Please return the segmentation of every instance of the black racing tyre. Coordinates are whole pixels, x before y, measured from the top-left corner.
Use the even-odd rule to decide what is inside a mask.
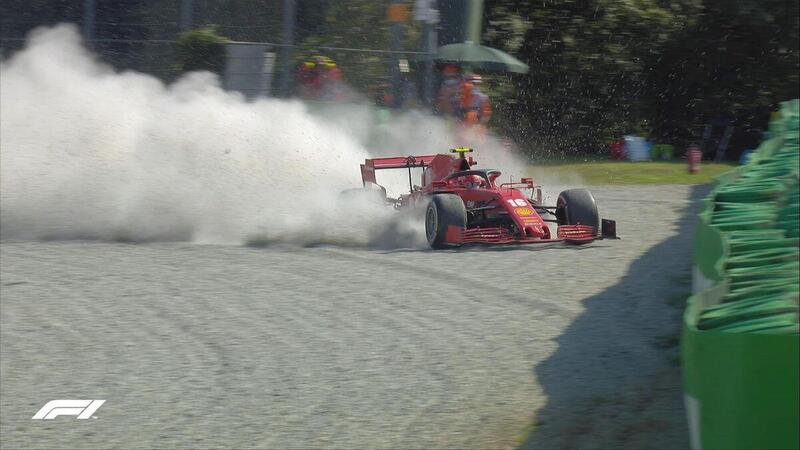
[[[458,195],[452,194],[436,194],[431,199],[426,209],[425,220],[426,237],[430,246],[435,249],[439,249],[447,247],[446,236],[447,231],[450,226],[454,226],[458,227],[463,231],[466,227],[467,216],[465,206],[462,199]]]
[[[593,226],[596,232],[599,230],[599,216],[595,199],[588,189],[571,189],[560,192],[556,206],[556,217],[558,225],[572,225],[579,224]]]

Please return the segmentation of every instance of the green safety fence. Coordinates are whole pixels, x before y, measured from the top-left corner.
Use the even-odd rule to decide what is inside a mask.
[[[747,164],[717,178],[711,193],[704,200],[694,236],[695,281],[695,294],[687,301],[682,339],[682,356],[684,387],[693,448],[711,449],[792,448],[800,447],[800,298],[800,154],[798,134],[800,130],[800,100],[782,103],[780,118],[770,123],[769,138],[756,151]]]

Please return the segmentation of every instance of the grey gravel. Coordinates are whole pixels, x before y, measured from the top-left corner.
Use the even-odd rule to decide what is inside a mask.
[[[518,446],[531,423],[539,423],[528,446],[592,446],[592,428],[564,429],[574,420],[592,422],[579,411],[593,399],[616,396],[675,366],[653,340],[677,332],[679,311],[664,300],[685,291],[690,261],[688,213],[697,190],[687,186],[594,188],[603,216],[616,218],[621,239],[577,247],[563,245],[465,248],[455,251],[277,247],[259,248],[171,243],[131,244],[74,241],[44,242],[3,241],[0,247],[0,381],[0,442],[3,448],[196,448],[200,447],[319,448],[490,448]],[[49,421],[31,421],[36,410],[52,399],[106,399],[93,421],[62,417]],[[676,446],[687,445],[678,389],[672,384],[660,392],[667,406],[659,433]],[[586,435],[579,441],[561,441],[564,432]],[[605,422],[623,431],[628,423]],[[657,258],[646,256],[659,246]],[[586,300],[600,301],[597,309]]]

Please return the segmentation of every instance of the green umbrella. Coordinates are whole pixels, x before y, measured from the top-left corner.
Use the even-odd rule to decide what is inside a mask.
[[[468,42],[445,45],[439,48],[434,56],[434,60],[462,65],[475,69],[487,71],[500,72],[529,73],[529,66],[509,54],[497,49]]]

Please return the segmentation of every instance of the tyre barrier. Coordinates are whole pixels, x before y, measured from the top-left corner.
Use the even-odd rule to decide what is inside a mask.
[[[769,124],[769,138],[753,154],[748,163],[718,177],[711,192],[704,200],[693,238],[694,256],[693,294],[688,300],[684,318],[681,349],[685,398],[692,447],[696,449],[800,448],[800,372],[800,281],[800,154],[798,136],[800,119],[799,100],[782,103],[780,117]]]

